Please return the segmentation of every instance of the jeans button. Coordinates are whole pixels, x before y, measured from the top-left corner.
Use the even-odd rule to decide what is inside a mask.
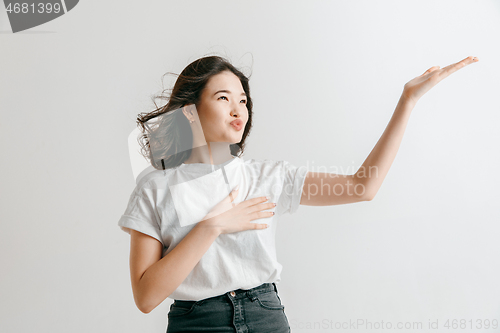
[[[236,295],[234,291],[232,291],[231,290],[230,295],[234,297]]]

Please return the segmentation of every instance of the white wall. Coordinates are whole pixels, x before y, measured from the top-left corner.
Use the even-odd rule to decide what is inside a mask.
[[[228,57],[250,77],[256,119],[244,158],[285,159],[296,165],[326,166],[332,173],[337,166],[352,174],[364,161],[388,124],[405,83],[434,65],[443,67],[471,55],[481,59],[444,80],[424,96],[413,110],[399,152],[378,194],[372,202],[326,207],[301,206],[296,214],[283,217],[278,228],[278,258],[284,268],[278,290],[294,333],[329,331],[326,320],[341,323],[367,319],[373,323],[422,322],[425,332],[429,321],[437,321],[442,332],[447,319],[463,319],[474,327],[482,320],[500,320],[499,209],[499,117],[500,1],[416,1],[113,1],[81,1],[71,12],[53,21],[21,33],[12,34],[3,7],[0,16],[0,141],[2,154],[0,204],[0,332],[165,332],[170,298],[146,316],[134,305],[129,274],[129,237],[116,226],[134,186],[126,141],[138,113],[152,111],[151,96],[161,91],[161,75],[169,71],[179,73],[188,64],[201,56],[215,54]],[[323,325],[318,329],[300,329],[313,321]],[[174,77],[166,76],[164,88],[170,88]]]

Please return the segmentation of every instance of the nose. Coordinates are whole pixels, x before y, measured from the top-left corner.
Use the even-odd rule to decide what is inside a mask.
[[[240,118],[239,113],[235,110],[234,109],[231,113],[231,117],[238,118]]]

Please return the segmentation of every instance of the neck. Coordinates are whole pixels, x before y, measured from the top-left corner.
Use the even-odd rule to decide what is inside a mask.
[[[230,152],[230,148],[229,147],[230,143],[226,142],[207,142],[207,145],[203,145],[192,149],[190,157],[183,164],[200,163],[218,165],[223,163],[233,158]]]

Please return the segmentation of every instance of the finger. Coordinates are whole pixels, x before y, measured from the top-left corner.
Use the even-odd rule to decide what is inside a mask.
[[[231,191],[229,195],[232,197],[233,193],[235,195],[238,193],[239,189],[237,186],[236,188],[235,188]]]
[[[257,212],[249,213],[247,216],[251,219],[249,220],[254,220],[264,218],[269,218],[275,215],[275,213],[270,211],[265,211],[267,212]]]
[[[259,205],[254,206],[256,209],[256,211],[261,211],[274,208],[275,207],[277,206],[275,205],[277,204],[269,202],[271,203],[263,203]]]
[[[244,201],[241,203],[239,204],[244,208],[245,208],[256,205],[257,204],[270,200],[271,199],[266,198],[266,196],[261,196],[263,197],[258,197]]]
[[[237,194],[239,190],[239,186],[238,186],[232,190],[229,194],[230,200],[230,204],[231,202],[234,208],[235,204],[233,202],[237,196]]]
[[[276,208],[275,203],[263,203],[256,205],[246,208],[249,213],[260,212],[266,210]],[[269,211],[264,212],[267,213],[269,213]]]
[[[434,66],[430,68],[422,74],[420,75],[423,76],[435,70],[439,69],[440,66]]]
[[[267,224],[261,224],[253,223],[249,223],[249,229],[265,229],[269,227],[269,225]]]
[[[456,63],[447,66],[443,68],[441,73],[440,74],[441,77],[446,77],[460,69],[474,62],[476,62],[480,60],[476,57],[470,56]]]

